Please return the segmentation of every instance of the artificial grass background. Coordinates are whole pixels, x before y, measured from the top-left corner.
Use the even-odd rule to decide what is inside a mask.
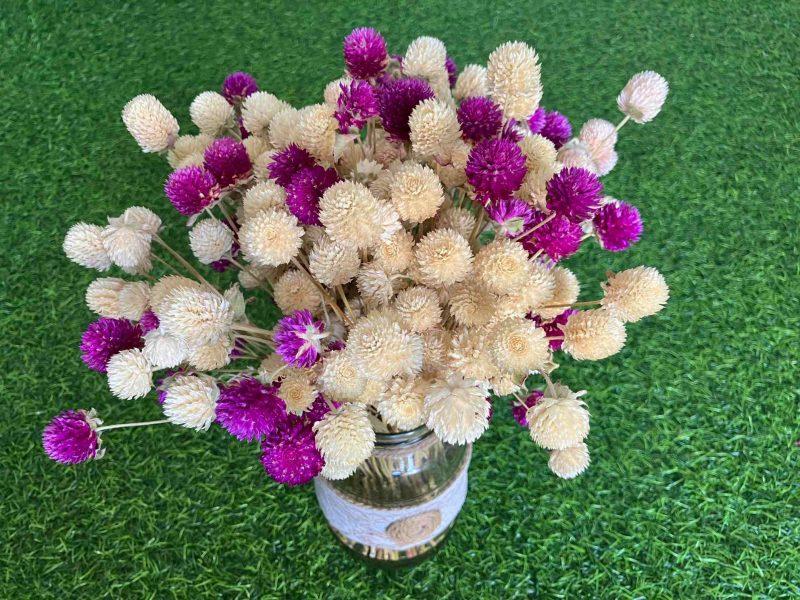
[[[797,415],[798,240],[797,3],[484,2],[399,3],[373,0],[357,4],[253,3],[5,3],[0,18],[2,237],[2,362],[0,598],[172,597],[462,598],[565,597],[776,597],[800,594]],[[468,500],[449,542],[438,556],[411,571],[375,572],[354,561],[332,542],[310,488],[284,489],[263,476],[255,447],[236,443],[218,427],[204,435],[176,428],[108,432],[106,460],[67,469],[45,459],[39,433],[54,413],[68,407],[96,407],[108,422],[158,418],[158,406],[150,400],[123,402],[111,398],[102,376],[87,371],[79,360],[78,337],[92,317],[81,301],[85,286],[97,275],[68,262],[60,250],[63,233],[74,220],[98,222],[134,203],[147,205],[165,215],[170,237],[186,248],[182,219],[170,209],[160,189],[169,169],[163,160],[140,153],[118,118],[123,103],[139,92],[154,92],[191,132],[187,106],[198,91],[218,88],[226,73],[240,68],[254,73],[263,87],[298,106],[319,101],[324,84],[341,73],[340,39],[357,24],[380,27],[396,52],[422,33],[442,38],[459,64],[482,61],[503,40],[522,39],[535,45],[543,59],[544,105],[565,112],[576,126],[592,116],[617,120],[614,98],[631,74],[648,67],[664,74],[673,87],[663,113],[648,126],[628,125],[621,134],[619,167],[604,180],[609,193],[639,205],[647,226],[644,240],[629,253],[609,254],[589,246],[570,262],[584,282],[584,298],[596,297],[605,270],[648,264],[664,270],[674,297],[661,315],[629,327],[629,344],[621,354],[599,364],[564,361],[558,375],[570,386],[590,389],[592,468],[578,480],[564,483],[548,473],[545,456],[513,422],[505,404],[498,405],[492,429],[475,446]]]

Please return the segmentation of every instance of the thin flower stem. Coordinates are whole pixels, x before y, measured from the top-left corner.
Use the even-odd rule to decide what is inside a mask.
[[[238,234],[238,229],[235,224],[224,205],[224,201],[216,203],[218,207],[223,214],[225,220],[233,232]]]
[[[571,303],[553,304],[545,305],[540,308],[568,308],[580,306],[589,306],[599,304],[603,300],[595,300],[591,301],[583,301]]]
[[[550,337],[545,337],[544,339],[549,341],[552,340],[564,340],[564,336],[548,336]]]
[[[469,242],[471,243],[477,238],[479,234],[482,229],[486,213],[483,207],[478,206],[479,213],[477,217],[475,225],[470,235]]]
[[[342,299],[345,306],[347,312],[352,315],[354,313],[351,307],[343,289],[341,285],[337,285],[336,287]]]
[[[102,426],[98,427],[95,431],[99,432],[107,430],[147,426],[168,423],[170,419],[162,419],[164,420],[159,420],[144,422],[138,422],[126,423]]]
[[[341,320],[348,326],[352,326],[352,322],[341,310],[337,303],[315,278],[311,274],[298,258],[293,258],[292,262],[311,279],[312,283],[315,285],[322,295],[325,301],[334,311]]]
[[[517,241],[529,235],[547,223],[555,217],[557,213],[553,212],[543,220],[537,224],[533,227],[512,238],[512,241]]]
[[[153,235],[153,239],[163,247],[185,268],[202,283],[213,290],[215,289],[195,268],[178,253],[174,250],[157,235]]]
[[[548,393],[553,397],[557,396],[556,395],[555,389],[552,381],[548,374],[542,370],[541,374],[546,381]]]
[[[151,256],[166,267],[179,276],[184,277],[185,275],[179,271],[171,264],[159,256],[154,253],[151,253]]]
[[[627,114],[615,127],[613,131],[606,136],[607,137],[603,139],[603,143],[609,139],[613,136],[629,121],[631,117]]]

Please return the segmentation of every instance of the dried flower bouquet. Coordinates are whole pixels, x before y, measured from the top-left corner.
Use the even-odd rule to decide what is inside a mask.
[[[660,311],[669,297],[666,283],[656,269],[640,266],[609,276],[597,301],[578,302],[579,281],[562,263],[590,239],[607,251],[623,251],[639,239],[643,226],[636,207],[606,195],[600,179],[617,165],[616,136],[625,122],[647,123],[659,113],[668,92],[666,80],[650,70],[633,76],[616,99],[624,118],[618,125],[596,118],[585,123],[576,137],[566,116],[541,107],[540,61],[534,49],[521,42],[506,43],[490,54],[487,66],[467,65],[460,73],[440,40],[423,36],[411,42],[404,56],[389,55],[383,37],[374,29],[356,29],[344,39],[345,76],[326,85],[323,102],[298,109],[261,89],[251,75],[239,72],[226,77],[221,92],[204,91],[191,103],[190,114],[200,133],[181,136],[174,116],[153,95],[138,95],[123,108],[122,120],[143,151],[164,155],[173,169],[163,189],[174,208],[188,219],[190,249],[198,263],[239,277],[227,290],[217,290],[192,263],[161,239],[162,220],[147,208],[133,206],[104,225],[78,223],[70,228],[63,243],[66,255],[79,265],[105,272],[113,266],[138,280],[102,276],[87,287],[86,304],[100,317],[83,333],[81,355],[88,368],[106,374],[111,394],[122,400],[143,398],[155,389],[164,419],[104,426],[93,409],[63,411],[43,430],[46,454],[62,464],[102,457],[101,439],[109,429],[167,423],[204,431],[215,423],[239,440],[258,443],[264,468],[273,480],[293,486],[319,476],[337,480],[350,476],[373,451],[376,431],[402,431],[426,425],[445,443],[468,444],[482,436],[492,418],[490,395],[511,397],[514,417],[549,454],[549,467],[558,477],[573,478],[588,467],[589,413],[581,392],[551,379],[558,351],[578,360],[601,360],[623,349],[627,324]],[[285,315],[272,330],[248,320],[246,305],[267,294]],[[543,389],[528,388],[540,377]]]

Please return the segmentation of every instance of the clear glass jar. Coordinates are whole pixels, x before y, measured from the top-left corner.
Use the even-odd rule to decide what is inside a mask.
[[[317,499],[334,534],[350,551],[374,563],[388,566],[415,563],[431,554],[445,539],[463,505],[467,490],[467,473],[471,455],[471,445],[457,446],[444,444],[424,426],[411,431],[398,433],[377,433],[374,454],[349,478],[339,481],[332,481],[319,477],[314,481]]]

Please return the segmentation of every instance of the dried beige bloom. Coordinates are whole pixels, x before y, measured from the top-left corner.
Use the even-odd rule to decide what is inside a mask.
[[[309,257],[309,268],[312,275],[323,285],[333,286],[346,284],[356,276],[360,265],[360,260],[357,249],[351,245],[337,242],[326,236],[318,241],[314,246]]]
[[[529,425],[531,438],[537,444],[546,449],[555,450],[561,450],[575,446],[583,441],[589,432],[589,413],[584,402],[579,399],[585,392],[574,393],[566,386],[556,383],[533,407],[529,408],[526,414],[526,419]]]
[[[322,301],[320,293],[307,274],[295,269],[284,272],[274,285],[274,300],[281,311],[286,315],[298,310],[308,310],[314,312],[321,307]]]
[[[471,273],[473,257],[469,244],[465,238],[455,231],[450,229],[439,229],[428,233],[418,242],[415,248],[415,257],[420,277],[420,283],[430,287],[448,286],[463,280]]]
[[[317,391],[312,382],[313,374],[310,369],[289,368],[282,373],[283,378],[277,395],[285,402],[287,411],[292,414],[299,415],[308,409],[313,403],[317,396]]]
[[[158,280],[152,287],[150,291],[150,304],[153,311],[159,316],[167,305],[165,301],[170,294],[174,291],[181,288],[200,289],[200,284],[188,278],[176,275],[167,275]]]
[[[460,101],[470,97],[485,96],[489,94],[487,69],[481,65],[469,64],[464,67],[457,79],[454,91],[454,96],[456,100]]]
[[[391,201],[401,219],[415,225],[434,216],[445,199],[443,189],[435,172],[428,167],[412,162],[407,162],[394,173],[391,183],[390,190]]]
[[[298,141],[299,110],[289,107],[281,111],[274,115],[270,123],[269,130],[269,138],[272,145],[279,150],[285,149],[289,145]]]
[[[461,328],[455,331],[451,340],[449,355],[449,368],[459,373],[465,378],[480,381],[485,381],[496,375],[498,371],[494,357],[492,353],[486,333],[482,328],[474,329]]]
[[[491,53],[488,60],[487,79],[490,95],[499,104],[507,118],[524,119],[534,113],[538,106],[542,96],[541,71],[538,57],[534,49],[521,42],[507,42]]]
[[[543,330],[535,325],[531,320],[522,317],[506,319],[496,324],[490,334],[489,344],[496,363],[501,370],[525,375],[533,371],[542,371],[550,356],[549,345]]]
[[[150,290],[148,282],[138,281],[136,282],[127,282],[120,290],[117,298],[119,311],[120,316],[129,320],[138,321],[147,307],[149,302]]]
[[[230,354],[234,346],[233,340],[229,337],[225,337],[216,342],[197,346],[190,348],[187,355],[187,362],[196,369],[202,371],[207,371],[224,367],[231,362],[231,358]]]
[[[203,219],[195,224],[188,235],[192,252],[199,262],[203,264],[210,264],[219,260],[230,252],[234,239],[233,233],[229,227],[216,219]]]
[[[590,457],[588,448],[586,444],[582,442],[574,446],[560,450],[551,450],[548,462],[548,466],[554,474],[563,479],[572,479],[583,473],[588,467],[590,463]]]
[[[440,88],[448,85],[448,75],[445,64],[447,55],[444,43],[433,37],[424,36],[414,39],[408,47],[403,59],[403,72],[406,76],[424,79],[428,81],[438,94]]]
[[[487,324],[491,319],[495,310],[495,297],[481,286],[474,279],[453,286],[449,300],[450,313],[460,325],[467,327],[474,327]]]
[[[272,146],[267,139],[257,136],[252,135],[242,140],[242,145],[244,146],[251,163],[256,162],[261,155],[272,150]]]
[[[382,306],[388,304],[394,296],[397,280],[395,280],[383,270],[381,266],[371,262],[363,264],[359,270],[356,279],[358,290],[362,300],[367,306]]]
[[[159,328],[151,331],[144,335],[144,347],[142,351],[144,356],[150,363],[154,369],[165,369],[177,367],[186,357],[188,353],[188,349],[182,340],[165,332],[163,329]]]
[[[70,227],[63,242],[63,250],[67,257],[72,261],[84,267],[104,271],[108,270],[113,263],[103,244],[103,228],[97,225],[79,222]]]
[[[573,167],[582,168],[594,173],[597,173],[597,166],[591,155],[588,145],[578,139],[572,139],[563,145],[558,152],[557,159],[563,167]]]
[[[530,273],[528,258],[528,252],[518,243],[501,236],[479,250],[473,264],[475,278],[487,289],[498,294],[510,293],[514,291],[525,283]]]
[[[358,319],[350,330],[347,340],[347,350],[357,366],[368,379],[386,380],[399,375],[410,375],[419,373],[422,366],[423,346],[421,337],[402,328],[395,315],[385,310],[376,310]]]
[[[219,388],[212,377],[205,375],[176,375],[171,383],[167,388],[163,408],[165,416],[174,424],[197,430],[207,430],[216,417],[216,407],[219,396]]]
[[[324,357],[322,373],[317,380],[323,394],[327,397],[340,402],[356,400],[363,392],[366,382],[348,353],[341,351],[332,351]]]
[[[262,210],[269,209],[280,209],[285,208],[285,202],[286,194],[285,189],[272,180],[258,182],[245,193],[243,200],[243,219],[249,219]]]
[[[394,307],[404,327],[417,333],[426,331],[440,324],[442,311],[438,301],[438,294],[433,290],[420,286],[415,286],[399,292],[395,298]]]
[[[604,296],[601,303],[605,308],[624,322],[636,322],[643,318],[657,313],[662,310],[669,298],[669,289],[663,277],[655,268],[643,266],[626,270],[611,276],[607,283],[603,284]]]
[[[423,361],[422,372],[428,375],[432,375],[444,370],[449,360],[448,356],[450,349],[450,335],[449,331],[442,329],[433,329],[423,332],[421,335],[423,342]]]
[[[386,204],[376,199],[365,185],[350,181],[343,181],[335,184],[326,190],[321,199],[319,217],[329,236],[335,241],[358,248],[370,248],[391,237],[401,227],[397,213]]]
[[[424,399],[429,387],[423,379],[394,378],[388,389],[376,406],[385,423],[392,427],[402,431],[412,430],[424,424],[427,416],[424,406]]]
[[[334,147],[338,123],[333,116],[333,110],[328,104],[318,104],[303,108],[298,112],[297,131],[297,142],[299,146],[309,151],[316,159],[325,164],[332,164],[334,160]]]
[[[564,305],[572,304],[576,302],[579,295],[580,289],[579,283],[576,276],[568,269],[564,267],[556,266],[551,271],[554,283],[554,288],[552,297],[548,301],[549,304],[559,305],[554,308],[539,308],[535,311],[542,319],[547,320],[552,319],[565,311],[569,307]]]
[[[643,124],[653,120],[661,110],[669,91],[669,86],[666,80],[656,72],[650,71],[645,71],[636,74],[630,79],[617,98],[617,102],[619,109],[636,123]]]
[[[107,376],[109,388],[114,396],[123,399],[130,399],[143,397],[149,392],[152,386],[152,368],[140,349],[130,349],[116,353],[110,358],[107,364]]]
[[[167,153],[167,160],[172,168],[175,169],[198,164],[202,166],[204,150],[214,141],[211,136],[202,133],[197,135],[185,135],[178,137],[173,146]],[[199,163],[196,162],[199,156]]]
[[[174,117],[157,98],[149,94],[141,94],[130,100],[122,110],[122,119],[126,127],[144,152],[159,152],[169,149],[175,142],[178,137],[179,125]]]
[[[152,235],[137,227],[124,224],[117,219],[109,219],[110,224],[101,231],[102,246],[113,263],[123,268],[133,271],[139,271],[143,265],[149,264],[151,249]]]
[[[242,122],[245,128],[254,136],[258,136],[262,138],[268,138],[270,125],[273,118],[279,113],[292,107],[289,104],[279,99],[274,95],[264,91],[258,91],[248,96],[244,101],[242,105]]]
[[[437,229],[452,229],[466,239],[470,237],[472,231],[476,224],[476,219],[472,212],[466,209],[458,207],[450,207],[438,213],[437,220]]]
[[[490,405],[486,397],[486,392],[474,382],[454,375],[444,380],[439,380],[431,384],[424,401],[425,410],[428,412],[427,425],[445,443],[462,445],[473,442],[480,437],[487,428]]]
[[[596,309],[577,312],[571,315],[566,325],[562,327],[564,338],[562,349],[577,360],[599,360],[613,355],[620,351],[624,345],[626,338],[624,323],[606,309]]]
[[[119,301],[119,295],[121,291],[125,286],[127,282],[119,278],[107,277],[103,278],[99,278],[90,283],[87,288],[85,297],[86,303],[90,310],[103,317],[118,318],[122,317]]]
[[[288,367],[281,356],[277,353],[273,353],[264,358],[259,365],[257,378],[264,384],[268,385],[281,379]]]
[[[392,274],[401,273],[407,270],[411,264],[414,258],[413,250],[414,244],[414,238],[411,233],[402,229],[393,234],[388,240],[382,242],[374,249],[373,254],[375,262],[387,273]]]
[[[337,106],[338,100],[341,93],[341,85],[348,85],[352,80],[349,76],[345,76],[329,82],[325,87],[323,95],[325,102],[333,106]]]
[[[614,149],[617,139],[617,133],[613,124],[603,119],[590,119],[581,128],[579,140],[585,144],[591,157],[595,164],[595,172],[600,176],[606,175],[613,169],[617,162],[618,156]]]
[[[171,292],[159,309],[158,315],[161,327],[168,333],[185,341],[191,347],[216,343],[228,336],[235,317],[230,303],[217,292],[190,287],[179,287]]]
[[[531,135],[523,138],[519,145],[526,158],[526,164],[527,172],[520,193],[521,197],[530,203],[536,204],[537,200],[544,198],[546,182],[559,170],[556,162],[557,156],[557,151],[553,143],[548,139],[540,135]]]
[[[245,257],[256,266],[277,266],[287,263],[296,256],[301,246],[304,229],[298,225],[296,217],[283,211],[275,209],[266,209],[259,212],[252,217],[244,221],[239,231],[239,241]]]
[[[323,419],[313,425],[316,445],[326,462],[335,465],[333,471],[340,473],[352,468],[351,472],[371,455],[375,442],[375,434],[370,423],[365,406],[360,404],[347,403],[328,412]],[[323,471],[323,476],[333,476],[333,472],[326,475]]]
[[[454,109],[448,104],[436,98],[432,98],[420,102],[413,110],[409,119],[410,137],[414,153],[423,159],[435,159],[443,163],[449,162],[453,149],[461,139],[461,133],[459,123]]]
[[[235,114],[234,109],[221,94],[211,91],[206,91],[195,97],[190,106],[190,113],[191,119],[201,132],[212,137],[219,136],[227,130],[233,128],[235,124]]]

